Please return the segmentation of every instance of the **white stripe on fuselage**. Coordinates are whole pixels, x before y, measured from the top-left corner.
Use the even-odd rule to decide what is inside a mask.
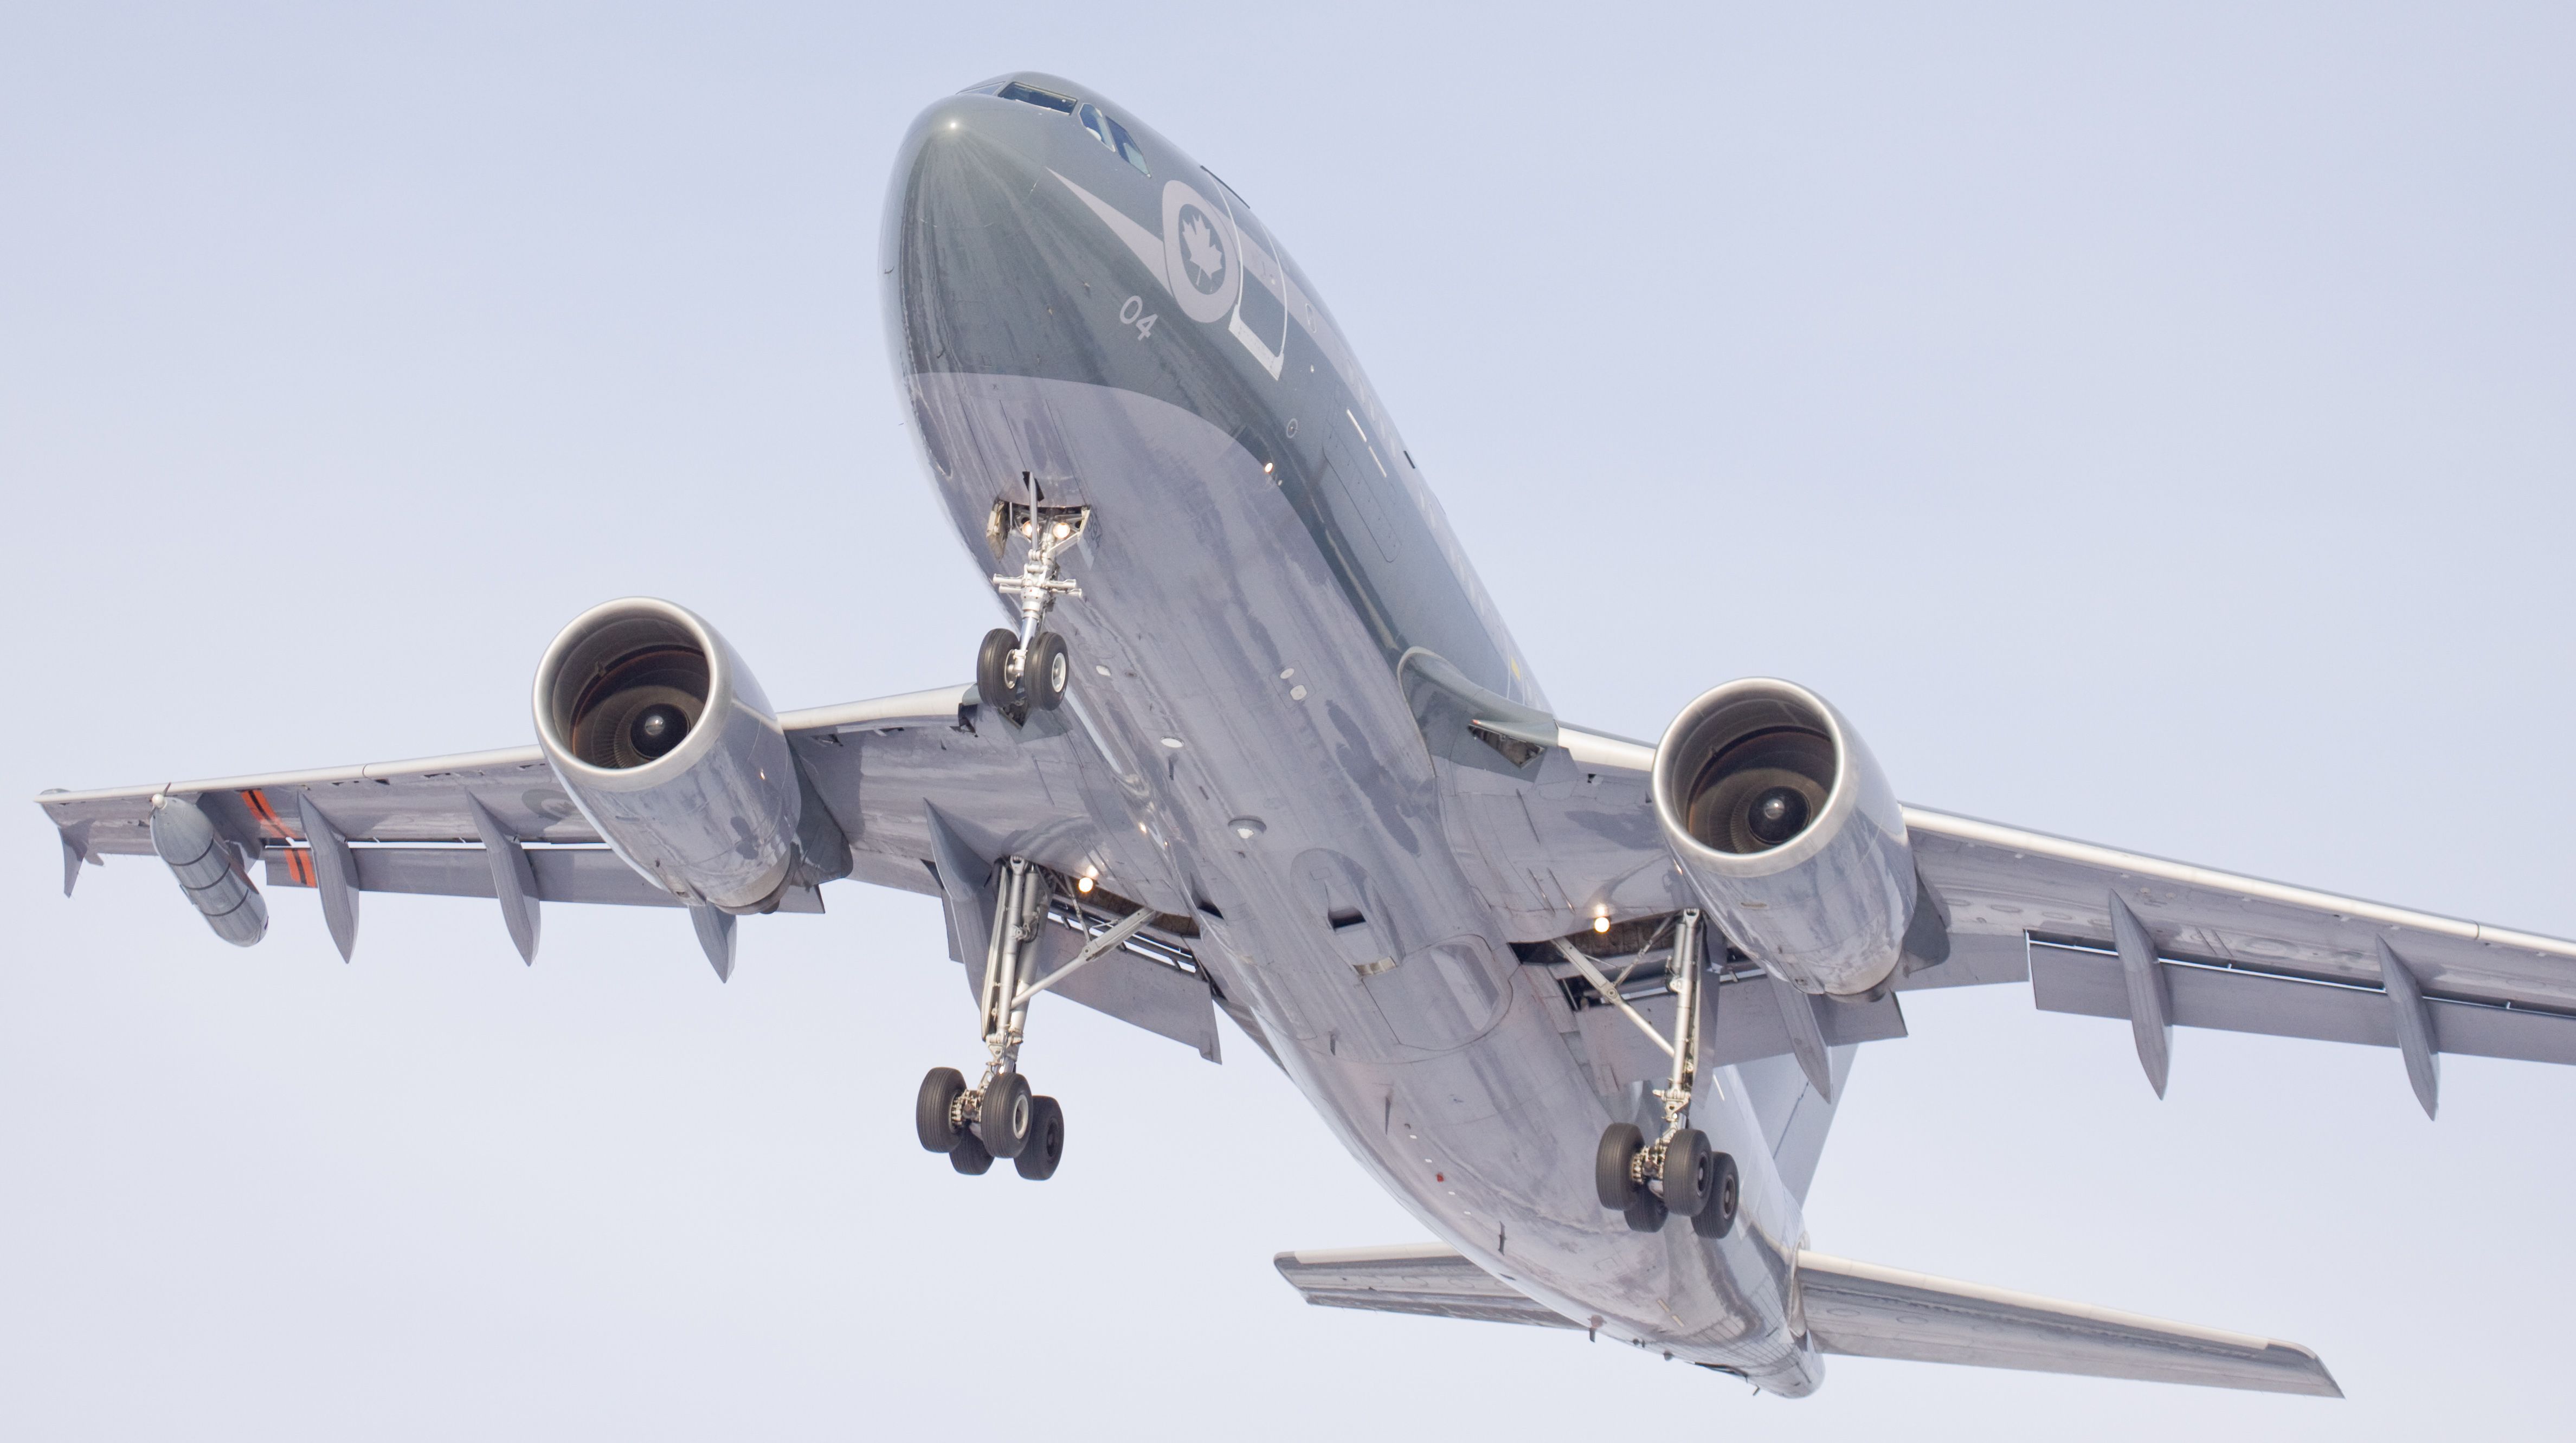
[[[1245,271],[1278,298],[1291,318],[1303,328],[1357,402],[1372,407],[1371,419],[1384,434],[1393,429],[1358,367],[1354,354],[1328,323],[1322,311],[1288,273],[1282,259],[1271,255],[1238,226],[1235,237]],[[1132,252],[1167,293],[1171,290],[1163,238],[1052,168],[1047,172],[1060,181]]]

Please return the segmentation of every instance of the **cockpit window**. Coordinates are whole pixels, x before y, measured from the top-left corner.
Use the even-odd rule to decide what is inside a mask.
[[[995,94],[999,98],[1027,103],[1069,114],[1075,110],[1077,102],[1072,98],[1014,81],[1001,87]]]
[[[1076,113],[1081,124],[1105,147],[1125,160],[1141,174],[1150,176],[1151,172],[1142,152],[1124,126],[1106,115],[1095,105],[1083,103]]]

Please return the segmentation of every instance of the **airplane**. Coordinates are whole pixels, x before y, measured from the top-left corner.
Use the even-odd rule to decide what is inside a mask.
[[[975,1013],[980,1062],[930,1071],[914,1100],[918,1140],[961,1174],[1050,1178],[1065,1157],[1065,1111],[1018,1067],[1038,997],[1051,992],[1220,1059],[1220,1013],[1287,1075],[1356,1160],[1439,1240],[1435,1244],[1280,1253],[1282,1278],[1317,1305],[1553,1327],[1630,1344],[1800,1398],[1822,1386],[1827,1356],[1882,1357],[2340,1397],[2324,1362],[2300,1345],[1927,1276],[1810,1249],[1802,1209],[1859,1048],[1906,1035],[1903,994],[1943,986],[2026,984],[2040,1010],[2125,1020],[2148,1084],[2164,1093],[2176,1025],[2373,1045],[2394,1051],[2424,1112],[2436,1112],[2442,1053],[2576,1063],[2576,944],[2184,864],[1904,804],[1849,719],[1810,688],[1767,677],[1714,686],[1649,743],[1564,721],[1539,687],[1319,293],[1240,194],[1131,111],[1072,80],[1022,71],[932,103],[899,147],[879,259],[889,347],[923,468],[1004,611],[958,686],[781,712],[713,625],[673,602],[630,596],[575,617],[537,662],[531,745],[418,760],[38,796],[61,838],[65,892],[108,855],[159,855],[217,936],[247,947],[268,931],[267,887],[310,890],[345,960],[368,892],[489,897],[521,958],[534,961],[546,902],[681,908],[719,980],[732,976],[742,916],[820,912],[822,887],[846,878],[936,898]]]

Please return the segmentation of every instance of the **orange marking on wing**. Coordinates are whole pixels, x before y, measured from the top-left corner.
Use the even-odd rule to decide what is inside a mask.
[[[296,885],[309,887],[317,885],[312,855],[309,849],[291,848],[286,851],[285,858],[290,877]]]
[[[240,794],[255,816],[272,835],[280,839],[293,839],[294,835],[280,819],[261,789],[247,789]]]

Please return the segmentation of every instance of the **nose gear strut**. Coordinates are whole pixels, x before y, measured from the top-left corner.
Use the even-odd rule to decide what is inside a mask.
[[[1017,1066],[1031,1000],[1101,957],[1119,949],[1153,917],[1144,907],[1091,938],[1076,956],[1041,979],[1036,977],[1034,945],[1060,881],[1053,872],[1014,856],[1003,866],[981,992],[981,1027],[988,1058],[978,1085],[970,1089],[956,1068],[933,1068],[924,1078],[916,1102],[917,1136],[926,1150],[947,1154],[958,1172],[980,1175],[998,1158],[1010,1159],[1021,1176],[1035,1181],[1051,1177],[1061,1161],[1064,1138],[1062,1109],[1053,1097],[1035,1095]]]
[[[1022,473],[1029,495],[1025,503],[997,500],[986,526],[987,543],[997,561],[1014,531],[1028,542],[1022,568],[1017,575],[994,574],[990,580],[1004,596],[1017,600],[1021,616],[1017,630],[997,628],[987,634],[979,649],[975,672],[980,696],[1016,724],[1024,723],[1031,709],[1051,710],[1060,704],[1072,672],[1062,637],[1041,628],[1046,613],[1058,597],[1081,598],[1079,584],[1058,575],[1059,557],[1083,537],[1089,518],[1089,507],[1043,507],[1038,486],[1029,472]]]
[[[1613,1122],[1604,1132],[1596,1153],[1595,1178],[1599,1200],[1606,1209],[1622,1213],[1631,1231],[1660,1231],[1669,1212],[1690,1218],[1694,1232],[1712,1239],[1730,1232],[1738,1206],[1738,1171],[1730,1155],[1712,1150],[1705,1133],[1688,1125],[1701,1045],[1701,978],[1703,971],[1701,912],[1690,908],[1679,913],[1670,968],[1676,1013],[1670,1041],[1629,1005],[1589,957],[1562,939],[1555,945],[1603,998],[1644,1029],[1673,1060],[1667,1086],[1655,1092],[1662,1104],[1665,1125],[1651,1144],[1634,1122]]]

